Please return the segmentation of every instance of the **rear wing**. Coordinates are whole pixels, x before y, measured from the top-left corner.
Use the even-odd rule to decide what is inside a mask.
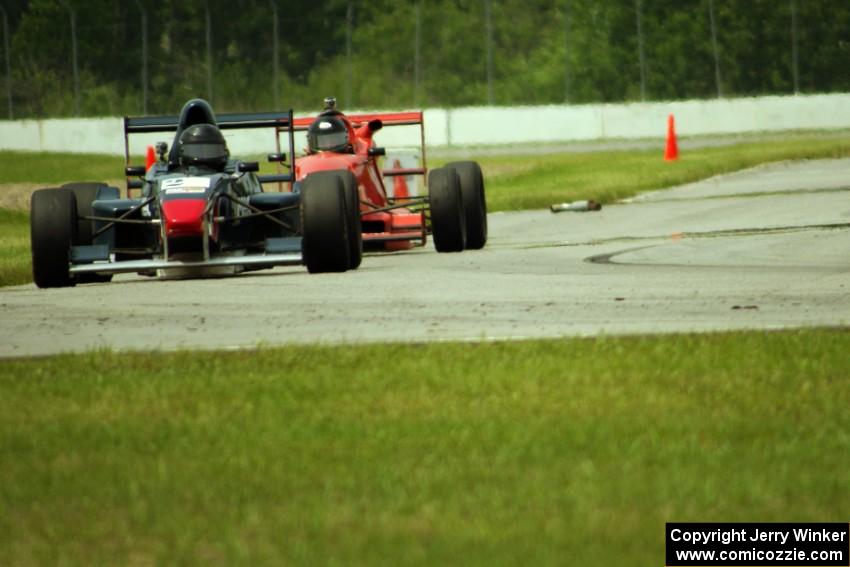
[[[277,153],[281,153],[281,146],[280,133],[286,133],[288,138],[288,158],[294,161],[295,153],[293,110],[282,112],[244,113],[219,114],[216,118],[216,123],[219,129],[226,130],[246,129],[273,128],[275,132],[275,146]],[[178,128],[180,119],[179,115],[168,115],[164,116],[124,117],[125,164],[129,165],[129,135],[140,133],[169,132],[176,132]],[[292,174],[260,176],[262,182],[291,181]]]
[[[389,169],[382,172],[385,177],[416,175],[425,175],[427,171],[425,150],[424,116],[422,111],[411,111],[407,112],[381,113],[344,114],[355,129],[371,120],[381,120],[384,126],[397,126],[420,125],[420,131],[419,142],[420,146],[419,151],[421,156],[420,167],[414,168]],[[298,132],[307,131],[310,125],[315,121],[317,117],[300,117],[294,119],[294,131]],[[279,137],[280,133],[286,130],[277,129],[275,134]]]
[[[370,121],[378,119],[382,121],[384,126],[397,125],[424,125],[423,114],[420,110],[415,112],[382,113],[364,114],[348,114],[344,115],[351,123],[355,128]],[[306,131],[316,118],[314,117],[303,117],[294,119],[295,131]]]

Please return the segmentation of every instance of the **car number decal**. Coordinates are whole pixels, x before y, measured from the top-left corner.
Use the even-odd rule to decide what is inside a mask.
[[[161,191],[169,193],[201,193],[208,189],[210,184],[210,178],[204,177],[183,177],[163,180],[161,184]]]

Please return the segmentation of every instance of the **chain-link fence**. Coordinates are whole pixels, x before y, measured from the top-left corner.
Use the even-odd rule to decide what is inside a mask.
[[[333,0],[317,5],[305,0],[173,0],[124,2],[117,0],[3,0],[0,11],[3,21],[3,93],[8,118],[163,113],[174,112],[188,97],[207,97],[221,112],[289,107],[312,111],[325,95],[336,95],[346,108],[551,104],[660,100],[849,90],[850,76],[844,70],[850,50],[850,4],[844,0],[532,0]]]

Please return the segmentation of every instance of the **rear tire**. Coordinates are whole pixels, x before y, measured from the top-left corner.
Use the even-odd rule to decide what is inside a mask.
[[[466,245],[466,234],[465,217],[459,179],[456,170],[448,168],[438,168],[430,172],[428,178],[428,184],[431,220],[431,229],[435,247],[438,252],[458,252],[463,251]]]
[[[76,201],[72,192],[62,189],[41,189],[32,194],[30,212],[33,277],[35,283],[39,288],[68,287],[75,285],[75,281],[70,272],[70,250],[77,237],[77,220]]]
[[[349,268],[350,260],[349,229],[347,219],[347,212],[343,181],[339,175],[323,175],[311,174],[302,181],[301,192],[301,219],[303,238],[302,243],[303,261],[310,273],[343,272]]]
[[[120,193],[118,189],[99,182],[82,182],[78,183],[69,183],[61,186],[71,191],[75,196],[78,217],[93,216],[92,202],[99,198],[119,199]],[[94,221],[78,218],[77,223],[77,236],[74,245],[93,245]],[[112,281],[112,274],[83,273],[77,276],[77,283],[103,283]]]
[[[488,234],[486,202],[483,176],[479,164],[473,161],[451,162],[444,167],[456,170],[460,183],[460,188],[465,212],[466,232],[466,248],[475,250],[483,248],[486,243]]]

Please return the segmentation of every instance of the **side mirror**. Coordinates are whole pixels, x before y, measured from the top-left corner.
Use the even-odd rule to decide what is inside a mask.
[[[286,153],[272,153],[268,155],[268,162],[273,163],[282,163],[286,162],[287,158]]]
[[[381,156],[385,156],[386,154],[386,148],[380,147],[370,147],[368,150],[368,154],[370,157]]]
[[[141,177],[145,175],[147,171],[144,166],[127,166],[125,169],[125,175],[129,177]]]
[[[383,121],[379,119],[375,119],[368,122],[368,126],[371,131],[375,132],[381,129],[383,125]]]
[[[259,163],[255,161],[256,162],[238,162],[236,166],[236,172],[259,172]]]

